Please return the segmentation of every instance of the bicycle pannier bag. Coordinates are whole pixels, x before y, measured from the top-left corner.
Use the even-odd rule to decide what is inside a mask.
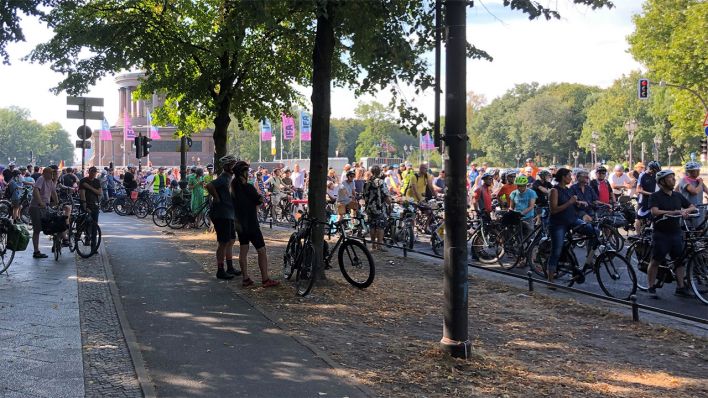
[[[20,225],[14,224],[9,227],[7,235],[7,248],[14,251],[24,251],[27,247],[30,240],[30,235],[28,231],[26,226],[21,224]]]
[[[43,220],[42,221],[42,229],[44,234],[48,235],[52,235],[58,233],[64,232],[67,228],[66,221],[66,216],[62,215],[52,215]]]

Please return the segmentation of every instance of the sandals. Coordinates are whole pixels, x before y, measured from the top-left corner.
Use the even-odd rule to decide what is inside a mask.
[[[270,279],[268,279],[262,282],[262,286],[265,288],[271,287],[275,287],[280,285],[280,282]]]
[[[249,287],[255,284],[252,279],[248,278],[247,278],[245,279],[244,279],[242,283],[242,287]]]

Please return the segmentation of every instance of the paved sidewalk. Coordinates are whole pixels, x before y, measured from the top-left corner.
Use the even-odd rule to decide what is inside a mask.
[[[2,366],[2,381],[0,385],[0,397],[32,398],[37,397],[84,397],[84,380],[79,311],[77,295],[76,265],[73,254],[65,250],[58,263],[52,258],[38,260],[32,258],[32,242],[25,252],[17,252],[7,275],[0,275],[0,362]],[[46,239],[41,239],[43,252],[50,254],[50,248]]]
[[[240,281],[224,282],[204,273],[199,264],[180,254],[169,238],[153,228],[132,218],[106,214],[101,217],[103,240],[129,323],[140,346],[147,370],[159,396],[180,397],[184,396],[215,397],[356,397],[365,396],[361,389],[349,383],[347,378],[338,374],[322,359],[278,327],[228,288],[226,284]],[[205,249],[211,250],[215,243],[205,240]],[[269,295],[269,290],[262,290],[262,295]]]

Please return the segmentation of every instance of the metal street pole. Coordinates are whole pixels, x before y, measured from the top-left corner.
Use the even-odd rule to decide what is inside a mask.
[[[447,34],[446,57],[446,123],[444,128],[446,184],[447,190],[445,197],[445,219],[450,220],[466,220],[467,204],[466,173],[466,151],[468,138],[466,132],[466,6],[467,0],[448,0],[444,3],[446,8],[445,21]],[[441,340],[442,349],[453,357],[469,359],[471,344],[468,333],[468,254],[466,240],[466,222],[447,222],[445,226],[444,281],[443,336]]]
[[[435,75],[435,84],[434,89],[435,93],[434,114],[434,144],[439,147],[440,153],[443,153],[444,148],[440,139],[440,97],[441,57],[441,31],[442,27],[441,18],[441,0],[436,0],[435,3]]]

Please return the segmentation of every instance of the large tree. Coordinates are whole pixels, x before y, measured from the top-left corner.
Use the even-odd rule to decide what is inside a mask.
[[[44,125],[32,119],[28,110],[15,107],[0,108],[0,163],[4,163],[10,158],[16,159],[18,164],[27,164],[30,160],[30,151],[34,156],[37,165],[48,165],[52,160],[56,165],[62,160],[68,163],[73,163],[73,147],[68,132],[63,129],[59,123],[55,122]]]
[[[91,0],[60,2],[44,19],[55,32],[50,41],[37,47],[30,56],[31,60],[50,64],[53,70],[65,76],[55,89],[56,93],[63,90],[71,94],[86,92],[100,77],[135,67],[147,73],[141,85],[141,95],[157,92],[166,93],[168,106],[156,113],[156,122],[170,122],[178,126],[183,134],[189,134],[194,119],[213,120],[215,149],[214,157],[218,159],[226,153],[229,126],[232,114],[238,121],[250,115],[274,118],[298,101],[299,95],[293,84],[306,82],[310,69],[306,52],[301,48],[308,48],[312,40],[308,25],[296,25],[297,16],[287,0],[254,1],[246,0],[212,0],[195,2],[190,0]]]
[[[631,54],[647,67],[649,76],[652,80],[657,82],[661,80],[685,87],[685,89],[671,89],[675,100],[671,108],[669,119],[673,126],[672,135],[684,141],[691,140],[696,144],[703,135],[702,129],[703,113],[708,111],[708,53],[705,48],[708,41],[708,2],[701,0],[646,0],[643,5],[642,13],[634,17],[635,30],[628,38]],[[690,90],[703,97],[704,104]],[[650,92],[654,92],[656,87],[651,87]]]

